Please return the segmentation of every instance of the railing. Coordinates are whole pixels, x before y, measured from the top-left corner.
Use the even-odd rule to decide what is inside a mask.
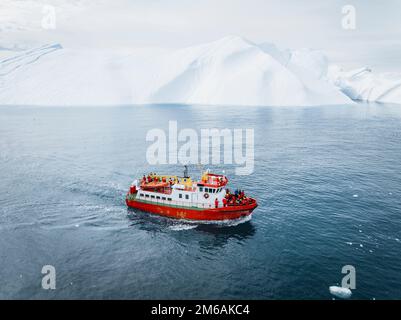
[[[173,200],[166,200],[147,197],[141,197],[137,194],[133,195],[128,196],[130,200],[135,200],[144,201],[157,204],[161,204],[173,206],[176,206],[192,208],[211,209],[215,208],[215,205],[211,203],[206,203],[192,202]],[[255,202],[255,200],[250,198],[248,203],[238,204],[227,204],[226,207],[239,207],[249,205]],[[217,209],[218,208],[223,208],[224,206],[219,202]]]
[[[193,207],[194,208],[204,208],[202,209],[209,208],[215,208],[215,206],[211,204],[206,203],[192,202],[181,201],[173,200],[165,200],[152,198],[144,197],[138,197],[138,201],[139,200],[145,201],[157,204],[163,204],[173,206],[187,207],[189,208]]]

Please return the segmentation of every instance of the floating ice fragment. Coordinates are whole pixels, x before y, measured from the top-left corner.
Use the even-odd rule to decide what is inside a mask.
[[[356,198],[358,197],[358,194],[354,194],[353,197]]]
[[[352,294],[352,292],[349,288],[345,288],[336,286],[330,286],[329,289],[330,293],[335,296],[339,298],[346,299],[350,298]]]

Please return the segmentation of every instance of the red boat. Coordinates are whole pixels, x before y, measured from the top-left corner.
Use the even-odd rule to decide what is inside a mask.
[[[159,175],[152,173],[142,178],[141,181],[135,180],[129,190],[126,196],[126,202],[127,206],[147,212],[163,216],[180,219],[195,220],[227,220],[238,219],[250,215],[257,206],[257,202],[254,198],[248,197],[241,189],[232,194],[227,188],[228,180],[226,176],[205,172],[199,181],[194,181],[190,178],[185,170],[183,177],[168,175]]]

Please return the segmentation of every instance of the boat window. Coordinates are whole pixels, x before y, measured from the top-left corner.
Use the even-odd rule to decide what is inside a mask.
[[[160,196],[156,196],[156,199],[160,199]]]
[[[182,198],[182,194],[180,192],[179,197],[180,198]]]
[[[173,199],[171,198],[167,198],[168,201],[171,201]]]
[[[150,196],[147,194],[144,196],[148,198]]]
[[[203,192],[203,187],[199,187],[199,191],[202,192]]]
[[[151,195],[151,198],[154,199],[156,197],[153,195]]]
[[[209,188],[205,188],[205,192],[208,193],[209,193]]]
[[[166,197],[162,197],[162,200],[166,200]]]
[[[210,190],[213,192],[211,193],[215,193],[216,190],[214,189]]]
[[[189,199],[189,195],[185,195],[185,199],[189,200],[187,199]]]
[[[140,196],[141,197],[143,197],[145,195],[141,193]]]

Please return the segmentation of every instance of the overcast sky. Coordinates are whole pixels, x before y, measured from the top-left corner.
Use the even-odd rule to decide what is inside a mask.
[[[298,48],[307,47],[321,49],[326,52],[332,61],[342,63],[347,66],[356,66],[367,65],[380,70],[388,70],[401,71],[401,1],[395,0],[380,1],[376,0],[322,0],[199,0],[195,1],[173,0],[53,0],[43,1],[0,0],[0,47],[3,41],[60,42],[66,46],[113,47],[142,47],[147,46],[170,47],[182,47],[218,39],[227,35],[238,35],[255,42],[272,42],[282,48]],[[56,30],[47,30],[41,29],[42,9],[47,3],[56,7]],[[354,5],[356,15],[356,25],[354,30],[342,28],[343,5]]]

